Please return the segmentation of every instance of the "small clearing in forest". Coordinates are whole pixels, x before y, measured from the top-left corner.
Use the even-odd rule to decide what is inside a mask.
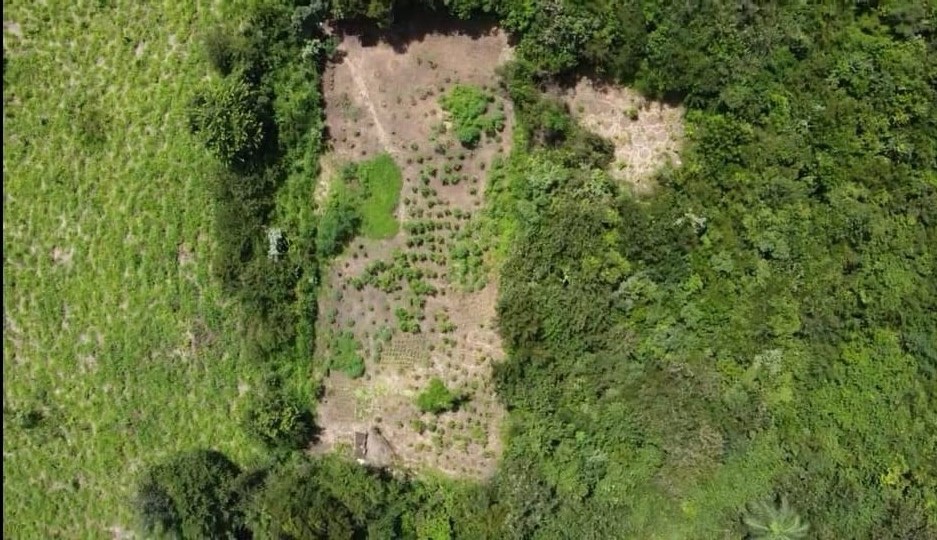
[[[615,145],[614,160],[610,167],[610,172],[613,176],[630,184],[633,191],[638,194],[649,193],[653,188],[653,175],[668,162],[677,167],[680,163],[679,150],[682,144],[684,111],[682,107],[649,100],[631,88],[597,84],[583,77],[574,87],[562,92],[563,99],[569,106],[572,113],[584,127],[606,138]]]
[[[490,370],[504,356],[494,320],[497,288],[474,231],[483,200],[487,173],[498,158],[510,151],[512,105],[494,89],[495,69],[510,53],[506,36],[499,31],[439,34],[396,28],[403,46],[349,35],[342,37],[337,60],[328,67],[323,80],[331,151],[323,158],[323,175],[316,196],[321,208],[346,185],[339,180],[349,164],[392,159],[401,172],[402,183],[395,212],[399,233],[382,221],[379,235],[362,229],[322,273],[316,359],[320,375],[327,373],[317,421],[323,430],[315,451],[343,449],[372,464],[420,469],[431,468],[458,476],[483,477],[492,473],[500,452],[500,427],[504,412],[494,392]],[[422,412],[417,400],[438,379],[425,399],[439,401]]]

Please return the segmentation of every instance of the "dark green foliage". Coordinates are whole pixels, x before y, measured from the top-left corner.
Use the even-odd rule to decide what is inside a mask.
[[[746,506],[784,492],[816,538],[926,538],[936,535],[937,336],[932,319],[937,310],[937,170],[937,67],[933,8],[916,1],[842,7],[828,5],[573,1],[468,2],[422,2],[463,16],[478,11],[495,13],[518,41],[519,60],[504,69],[502,82],[518,113],[514,154],[489,177],[487,217],[499,239],[499,325],[509,357],[495,368],[498,394],[510,412],[504,455],[492,486],[473,493],[435,483],[402,483],[338,464],[303,465],[269,492],[254,524],[273,534],[307,533],[390,537],[629,538],[737,538],[773,521],[796,533],[798,521],[782,507],[761,507],[762,519],[746,514]],[[643,199],[630,198],[602,170],[611,161],[612,145],[578,126],[562,103],[543,94],[555,74],[566,74],[587,66],[615,79],[629,79],[650,95],[684,98],[688,130],[680,168],[661,173],[655,194]],[[287,231],[289,265],[274,271],[277,262],[251,263],[263,253],[267,180],[235,186],[246,218],[222,244],[237,277],[251,271],[250,286],[288,292],[300,259],[293,249],[311,242]],[[398,257],[370,265],[352,285],[394,292],[410,286],[413,302],[395,312],[402,330],[418,332],[429,279]],[[285,72],[270,76],[266,67],[287,57],[274,16],[265,16],[247,33],[255,51],[270,51],[255,80],[277,99],[276,84],[299,88]],[[321,255],[337,253],[356,226],[350,203],[327,208],[318,232]],[[332,14],[393,20],[394,1],[333,1]],[[429,412],[448,410],[459,401],[440,381],[432,381],[418,404]],[[165,493],[153,488],[145,497],[155,521],[181,522]],[[283,134],[305,117],[283,112],[310,96],[273,106]],[[447,107],[476,119],[482,103],[470,92]],[[426,241],[431,235],[416,221],[405,224],[410,242]],[[256,306],[296,301],[286,292],[259,296]],[[457,255],[465,266],[478,264],[479,252],[464,243]],[[424,196],[431,196],[430,177],[451,179],[452,171],[425,171]]]
[[[189,539],[210,537],[223,538],[236,533],[240,527],[240,517],[236,512],[238,502],[232,489],[240,471],[238,467],[222,454],[214,451],[199,450],[176,455],[167,462],[154,466],[146,472],[138,488],[135,504],[144,531],[148,534],[162,534]]]
[[[226,28],[218,26],[210,30],[205,36],[204,40],[205,52],[212,67],[216,69],[220,75],[227,76],[241,66],[246,52],[247,44],[241,35],[237,34]]]
[[[243,167],[256,157],[264,141],[265,135],[265,110],[266,104],[261,95],[249,85],[239,78],[233,77],[224,79],[197,93],[190,106],[189,122],[191,130],[201,138],[208,149],[225,165],[231,167]]]
[[[356,465],[334,458],[315,460],[296,455],[270,471],[264,484],[246,508],[252,532],[256,538],[287,538],[304,539],[370,537],[398,537],[400,504],[396,501],[402,488],[395,480],[387,479]]]
[[[344,505],[314,480],[311,464],[295,461],[280,467],[267,481],[254,503],[254,510],[258,514],[253,523],[254,534],[261,537],[308,539],[331,538],[351,538],[354,532],[351,513]]]
[[[359,200],[355,193],[350,190],[345,183],[336,181],[332,186],[322,215],[319,221],[317,231],[317,247],[319,256],[323,258],[334,256],[341,252],[345,245],[357,235],[361,225],[360,204]]]
[[[934,218],[921,204],[935,201],[934,141],[935,103],[933,44],[903,37],[884,14],[896,8],[855,12],[834,9],[647,4],[648,40],[636,82],[657,94],[686,96],[690,137],[680,170],[665,173],[653,198],[637,201],[620,195],[577,164],[601,165],[601,145],[583,144],[561,106],[538,97],[537,67],[518,63],[506,70],[505,85],[518,106],[525,149],[514,156],[493,188],[500,223],[516,240],[501,275],[500,328],[512,353],[497,369],[498,389],[517,423],[510,435],[503,471],[532,463],[525,477],[542,479],[544,488],[527,498],[499,499],[510,508],[506,524],[519,536],[554,537],[575,524],[602,522],[600,516],[623,516],[619,527],[604,536],[718,537],[728,530],[744,535],[739,506],[781,492],[789,494],[816,538],[914,536],[937,525],[923,516],[934,502],[936,447],[925,426],[935,426],[934,334],[928,323],[935,309]],[[543,499],[556,505],[527,530],[516,518]],[[908,533],[883,533],[905,515]]]
[[[277,2],[257,6],[240,33],[218,28],[206,37],[207,54],[223,78],[197,94],[191,110],[190,124],[225,167],[215,183],[215,234],[218,245],[213,268],[227,291],[243,302],[248,348],[261,357],[293,347],[299,352],[311,351],[317,277],[316,227],[310,214],[277,196],[282,186],[302,183],[297,178],[315,177],[321,144],[321,99],[318,87],[320,57],[304,52],[308,39],[320,43],[325,37],[316,34],[316,10],[298,10]],[[277,246],[270,246],[270,233],[278,235]]]
[[[460,396],[449,389],[441,379],[434,377],[429,382],[426,388],[417,396],[416,403],[421,411],[436,414],[452,410],[455,408],[460,400]]]
[[[271,385],[254,395],[246,407],[243,419],[244,428],[247,433],[258,440],[273,451],[285,451],[302,449],[311,441],[315,433],[313,415],[307,406],[304,406],[286,394],[279,385]]]
[[[586,62],[601,71],[622,77],[633,76],[643,55],[645,42],[645,22],[641,6],[636,2],[544,0],[526,3],[506,2],[500,10],[503,23],[507,29],[521,36],[518,48],[519,56],[535,65],[539,71],[554,74],[580,68]]]

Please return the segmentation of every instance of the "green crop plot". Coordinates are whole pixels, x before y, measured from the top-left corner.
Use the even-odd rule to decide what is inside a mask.
[[[242,3],[173,2],[162,4],[119,2],[119,8],[100,9],[97,2],[62,3],[4,2],[4,261],[3,292],[4,314],[4,477],[3,534],[10,538],[102,538],[133,526],[129,502],[140,470],[182,449],[215,448],[247,462],[260,452],[236,425],[243,389],[255,383],[255,369],[239,357],[233,304],[224,299],[210,273],[212,212],[206,181],[215,164],[186,128],[185,102],[210,71],[200,49],[200,33],[221,20],[236,21]]]
[[[358,164],[357,169],[358,178],[365,189],[365,195],[361,203],[362,225],[362,234],[368,238],[383,239],[395,236],[400,228],[395,211],[398,204],[402,183],[401,171],[390,155],[382,154],[375,158]]]

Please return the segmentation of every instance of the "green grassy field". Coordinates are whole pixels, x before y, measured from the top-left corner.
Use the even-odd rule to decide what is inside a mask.
[[[399,199],[402,186],[402,173],[390,155],[382,154],[372,159],[358,164],[358,176],[367,189],[367,195],[362,202],[361,206],[362,222],[362,234],[368,238],[379,239],[391,238],[396,235],[399,229],[399,225],[395,212]]]
[[[4,277],[4,426],[4,538],[110,538],[109,528],[130,529],[132,517],[129,503],[138,471],[177,450],[199,447],[217,448],[245,464],[260,455],[236,424],[243,393],[256,379],[255,367],[240,358],[233,304],[221,296],[217,282],[211,276],[211,205],[205,181],[215,164],[187,131],[184,111],[187,100],[209,69],[199,50],[199,33],[219,20],[236,20],[243,3],[174,2],[151,4],[124,0],[104,9],[99,2],[14,2],[4,2],[4,46],[7,58],[4,89]]]

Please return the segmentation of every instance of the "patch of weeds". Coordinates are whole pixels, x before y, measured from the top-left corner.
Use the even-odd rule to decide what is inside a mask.
[[[439,332],[447,334],[455,331],[457,327],[451,320],[448,313],[442,312],[437,312],[434,316],[435,323]]]
[[[436,414],[454,410],[457,408],[462,399],[462,396],[450,390],[441,379],[435,377],[430,380],[428,386],[416,397],[416,403],[421,411]]]
[[[394,314],[397,320],[400,330],[407,333],[420,333],[420,327],[417,314],[404,308],[401,307],[394,310]]]
[[[494,100],[493,96],[477,87],[465,85],[457,85],[439,100],[441,106],[452,118],[457,138],[464,146],[471,147],[477,145],[483,133],[492,136],[504,129],[505,114],[496,108],[492,111],[490,106]]]
[[[352,378],[358,378],[365,374],[365,365],[363,359],[359,352],[362,347],[351,332],[346,331],[336,336],[332,344],[332,354],[330,363],[330,367],[340,371]]]

